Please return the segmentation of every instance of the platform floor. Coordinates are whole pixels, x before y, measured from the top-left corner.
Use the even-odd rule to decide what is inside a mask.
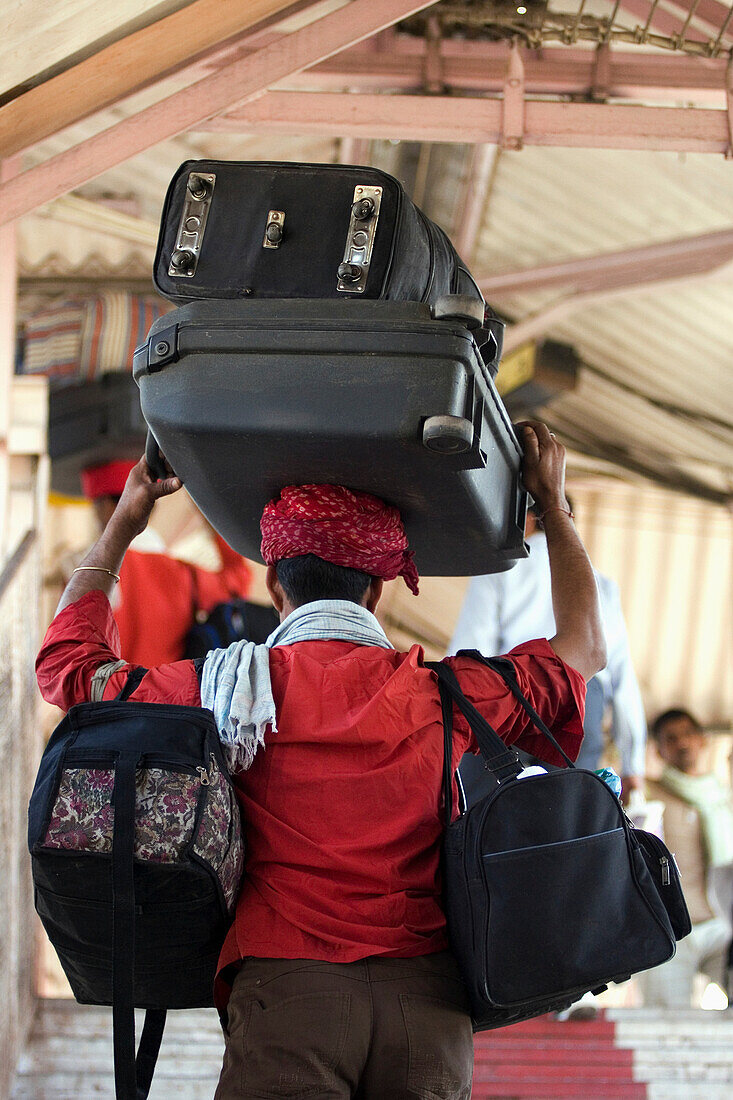
[[[730,1100],[733,1095],[733,1012],[690,1011],[665,1013],[644,1009],[606,1009],[595,1021],[559,1023],[548,1017],[477,1036],[473,1100],[572,1100]],[[85,1100],[114,1098],[110,1012],[59,999],[41,1001],[29,1043],[20,1060],[10,1100]],[[216,1014],[212,1009],[169,1013],[168,1023],[149,1100],[212,1100],[224,1048]]]

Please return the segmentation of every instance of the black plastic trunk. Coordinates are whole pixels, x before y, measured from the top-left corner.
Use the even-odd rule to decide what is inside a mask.
[[[417,303],[291,300],[190,303],[154,323],[146,345],[135,352],[134,374],[140,388],[143,413],[158,443],[200,509],[233,548],[249,557],[259,557],[259,521],[264,505],[287,484],[336,483],[378,495],[400,508],[419,571],[427,575],[468,575],[505,570],[526,553],[523,537],[527,495],[519,487],[520,446],[471,332],[457,320],[434,320],[428,307]]]

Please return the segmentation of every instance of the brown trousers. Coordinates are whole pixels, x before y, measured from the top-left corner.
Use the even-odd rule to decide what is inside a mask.
[[[236,977],[228,1007],[228,1024],[224,1062],[215,1100],[255,1098],[262,1100],[352,1100],[470,1100],[474,1045],[465,989],[450,952],[405,959],[373,957],[344,965],[319,961],[246,958]]]

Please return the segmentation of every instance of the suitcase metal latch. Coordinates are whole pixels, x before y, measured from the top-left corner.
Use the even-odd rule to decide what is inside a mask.
[[[187,186],[175,247],[169,263],[168,275],[172,277],[190,278],[195,275],[203,241],[204,233],[216,179],[215,173],[191,172],[188,177]]]
[[[337,271],[337,291],[347,293],[363,293],[366,285],[381,204],[382,187],[359,185],[355,187],[349,227],[343,260]]]
[[[284,211],[274,210],[270,210],[268,214],[265,232],[263,240],[263,248],[279,248],[283,238],[285,215]]]

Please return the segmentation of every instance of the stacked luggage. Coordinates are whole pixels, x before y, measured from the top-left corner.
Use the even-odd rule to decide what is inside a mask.
[[[30,316],[25,323],[21,340],[23,375],[44,375],[48,380],[48,450],[51,461],[51,487],[55,492],[75,498],[81,493],[80,474],[83,469],[119,459],[138,459],[145,445],[147,429],[140,407],[139,392],[131,375],[131,360],[135,347],[142,341],[153,322],[171,308],[156,295],[104,290],[97,294],[51,303]]]
[[[523,539],[526,497],[519,483],[520,447],[493,381],[500,357],[503,325],[485,306],[481,293],[444,233],[411,202],[396,179],[371,167],[198,161],[185,163],[174,176],[165,204],[154,272],[157,289],[180,307],[155,322],[132,364],[144,415],[152,433],[150,460],[162,451],[205,516],[238,552],[257,558],[262,506],[286,484],[339,483],[378,495],[400,509],[421,574],[464,575],[504,570],[526,554]]]
[[[138,460],[145,446],[147,429],[140,407],[139,393],[131,375],[127,373],[108,373],[92,380],[58,388],[50,388],[49,395],[48,450],[51,461],[51,488],[56,492],[72,498],[81,493],[80,474],[84,469],[120,459]]]

